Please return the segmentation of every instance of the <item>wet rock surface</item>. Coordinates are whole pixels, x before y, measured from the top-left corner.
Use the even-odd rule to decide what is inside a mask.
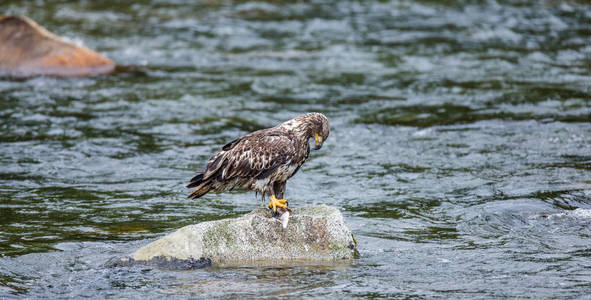
[[[200,259],[210,260],[214,264],[235,264],[268,261],[269,263],[318,260],[348,260],[358,256],[356,242],[342,215],[338,209],[324,205],[295,208],[285,229],[279,220],[271,218],[271,212],[262,208],[253,211],[241,217],[200,223],[186,226],[139,249],[124,261],[130,260],[134,262],[161,262],[164,258],[178,262],[187,260],[196,261]]]
[[[110,73],[116,67],[113,61],[85,47],[76,45],[65,41],[28,18],[23,16],[0,17],[0,74],[21,77],[42,75],[63,76],[85,76]]]
[[[108,261],[105,265],[105,267],[110,268],[122,267],[141,266],[150,266],[174,270],[185,270],[198,269],[207,267],[211,266],[212,263],[210,259],[203,258],[197,259],[192,258],[188,259],[180,259],[161,256],[151,258],[149,261],[138,261],[134,259],[129,257],[119,258],[116,257]]]

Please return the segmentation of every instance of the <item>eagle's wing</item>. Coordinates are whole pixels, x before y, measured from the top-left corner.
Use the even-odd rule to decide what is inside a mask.
[[[217,178],[219,182],[239,177],[246,178],[263,178],[269,175],[277,168],[282,165],[290,162],[296,155],[296,149],[294,141],[287,136],[277,133],[266,131],[260,131],[243,137],[229,143],[222,148],[223,150],[209,160],[203,175],[203,179]]]

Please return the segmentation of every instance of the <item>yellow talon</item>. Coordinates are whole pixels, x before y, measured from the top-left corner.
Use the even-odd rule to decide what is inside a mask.
[[[273,195],[271,195],[270,198],[271,202],[268,205],[268,207],[272,209],[274,213],[277,211],[277,207],[288,209],[286,204],[287,200],[283,199],[278,199]]]

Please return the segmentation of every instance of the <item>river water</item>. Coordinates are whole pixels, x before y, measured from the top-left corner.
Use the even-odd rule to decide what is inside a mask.
[[[198,1],[155,0],[129,3],[118,1],[2,1],[3,14],[25,14],[55,33],[114,59],[120,66],[114,75],[69,79],[43,77],[24,79],[0,78],[0,298],[162,298],[230,298],[234,297],[353,298],[414,297],[423,298],[556,297],[589,297],[591,285],[591,6],[580,1]],[[189,271],[171,271],[154,268],[104,268],[107,259],[125,255],[179,227],[198,222],[238,216],[264,205],[252,192],[230,192],[188,201],[184,185],[222,144],[248,132],[269,127],[311,110],[326,113],[331,123],[331,134],[321,151],[315,151],[297,175],[288,182],[286,197],[294,207],[322,203],[339,207],[358,240],[361,258],[349,264],[335,264],[205,269]]]

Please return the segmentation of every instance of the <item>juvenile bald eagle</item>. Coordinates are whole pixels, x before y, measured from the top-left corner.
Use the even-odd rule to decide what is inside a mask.
[[[187,198],[198,198],[211,191],[217,192],[239,188],[260,192],[262,196],[269,195],[270,199],[268,206],[276,216],[278,207],[287,209],[287,201],[283,199],[287,180],[296,173],[308,157],[310,150],[309,139],[315,137],[315,150],[320,149],[329,134],[329,126],[328,119],[321,113],[308,113],[285,122],[275,127],[256,131],[234,140],[223,146],[221,150],[209,159],[204,169],[191,179],[186,188],[196,188]]]

